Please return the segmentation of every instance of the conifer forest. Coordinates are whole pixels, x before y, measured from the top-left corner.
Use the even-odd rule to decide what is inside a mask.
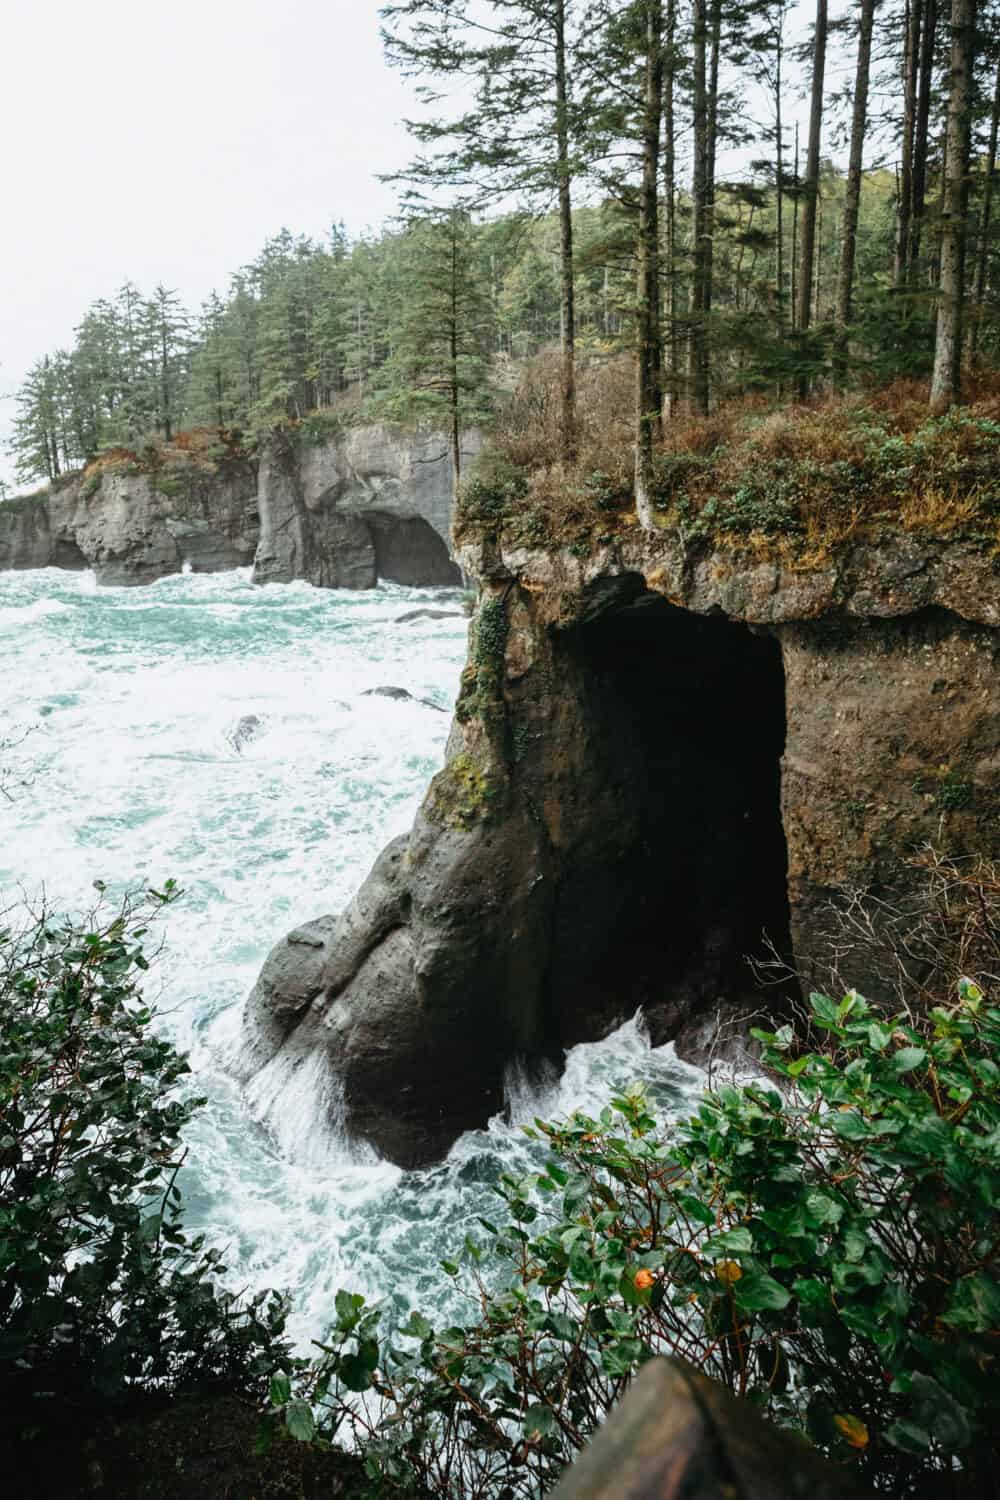
[[[130,281],[86,310],[66,346],[39,357],[19,391],[14,450],[21,479],[48,481],[110,449],[198,425],[252,435],[329,407],[461,425],[484,422],[519,362],[548,345],[559,350],[561,454],[575,451],[575,366],[629,350],[636,354],[636,487],[641,499],[657,434],[676,411],[705,415],[724,399],[747,392],[794,398],[905,377],[931,377],[931,405],[939,412],[960,398],[963,382],[995,357],[1000,333],[1000,221],[996,177],[1000,92],[1000,11],[991,0],[860,0],[830,12],[827,0],[796,9],[785,0],[515,0],[511,3],[404,0],[381,11],[387,59],[415,83],[414,159],[399,175],[400,216],[377,232],[352,237],[336,222],[323,243],[282,229],[195,312],[164,284],[145,292]]]

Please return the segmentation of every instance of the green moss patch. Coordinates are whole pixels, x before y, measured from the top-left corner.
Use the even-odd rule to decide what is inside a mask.
[[[455,828],[469,830],[478,824],[490,821],[496,813],[501,791],[496,778],[467,752],[462,752],[452,758],[432,783],[429,805],[429,810],[436,821]]]

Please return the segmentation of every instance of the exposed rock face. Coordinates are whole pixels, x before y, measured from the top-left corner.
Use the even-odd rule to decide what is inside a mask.
[[[335,512],[323,518],[323,524],[315,525],[313,513],[305,503],[303,481],[293,453],[285,445],[272,444],[261,456],[259,478],[261,534],[254,562],[254,581],[261,584],[304,579],[320,587],[363,589],[376,586],[377,578],[374,544],[368,527],[360,516]]]
[[[186,563],[197,573],[247,566],[253,559],[258,537],[255,469],[247,460],[231,460],[216,466],[189,462],[164,471],[142,472],[130,464],[87,471],[58,482],[42,495],[0,506],[0,568],[30,568],[50,566],[93,569],[100,584],[139,585],[180,571]]]
[[[278,439],[261,456],[259,493],[261,536],[254,569],[255,581],[263,583],[303,578],[321,587],[371,588],[380,577],[411,586],[451,585],[461,582],[461,573],[449,554],[452,483],[449,454],[441,436],[413,436],[376,424],[347,429],[340,439],[318,445],[300,444],[295,449]]]
[[[47,496],[31,496],[8,502],[0,507],[0,570],[14,568],[42,568],[52,564],[54,547],[49,520]],[[79,567],[86,566],[85,560],[80,560]],[[72,562],[65,562],[63,566],[73,566]]]
[[[926,839],[997,855],[1000,800],[1000,577],[995,563],[969,545],[895,546],[843,555],[824,572],[798,572],[687,547],[673,536],[640,534],[598,555],[469,549],[460,560],[484,583],[445,769],[434,779],[408,839],[391,844],[348,911],[325,930],[321,965],[311,953],[307,987],[280,943],[247,1007],[247,1074],[284,1048],[291,1060],[320,1047],[341,1082],[348,1124],[399,1163],[424,1163],[501,1104],[504,1065],[513,1057],[547,1059],[575,1041],[598,1037],[642,1004],[655,1042],[674,1036],[687,1055],[703,1055],[722,1019],[765,1004],[747,961],[768,939],[780,953],[807,957],[818,911],[834,889],[899,880],[899,860]]]
[[[347,428],[338,440],[300,449],[299,462],[305,504],[313,510],[329,504],[353,511],[373,512],[402,519],[421,518],[449,544],[452,506],[452,475],[447,440],[439,433],[410,434],[382,422]],[[479,435],[471,431],[463,436],[463,454],[471,459],[479,450]]]
[[[103,463],[54,483],[48,491],[0,505],[0,568],[90,567],[104,584],[142,584],[179,571],[186,564],[199,573],[254,564],[255,582],[305,580],[322,587],[370,588],[383,578],[414,586],[459,584],[462,575],[450,555],[451,471],[446,445],[439,436],[406,434],[381,424],[353,428],[318,444],[277,439],[264,447],[258,462],[229,453],[221,459],[168,446],[155,467],[127,459]],[[474,433],[467,440],[470,455],[479,448]]]

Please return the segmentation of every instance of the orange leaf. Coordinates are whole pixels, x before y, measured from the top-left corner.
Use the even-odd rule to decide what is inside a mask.
[[[863,1450],[869,1445],[869,1432],[864,1423],[854,1415],[834,1415],[834,1424],[847,1443],[854,1449]]]

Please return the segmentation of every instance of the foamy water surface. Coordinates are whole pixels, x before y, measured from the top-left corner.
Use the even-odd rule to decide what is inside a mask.
[[[301,1342],[322,1334],[340,1285],[405,1308],[441,1309],[448,1292],[438,1261],[454,1253],[479,1214],[496,1216],[492,1185],[501,1170],[530,1171],[534,1149],[517,1128],[522,1117],[599,1108],[614,1090],[642,1076],[667,1110],[691,1101],[701,1078],[665,1048],[651,1050],[634,1020],[603,1043],[573,1049],[562,1081],[539,1093],[512,1082],[512,1118],[461,1137],[444,1164],[407,1174],[331,1132],[320,1073],[280,1092],[280,1119],[268,1115],[269,1098],[240,1096],[224,1066],[238,1038],[241,1005],[270,947],[294,924],[345,905],[385,841],[408,827],[426,784],[440,766],[467,641],[457,593],[384,586],[369,592],[322,591],[301,583],[253,588],[247,571],[172,577],[140,589],[96,588],[92,575],[45,571],[0,574],[0,730],[31,730],[8,756],[18,776],[0,808],[0,906],[25,899],[79,912],[93,904],[95,879],[107,882],[110,894],[173,877],[186,894],[167,914],[151,986],[163,1030],[191,1055],[196,1088],[210,1100],[193,1125],[183,1182],[188,1219],[224,1248],[238,1286],[286,1288],[294,1298],[293,1330]],[[425,607],[457,611],[454,617],[398,624],[399,615]],[[378,686],[404,687],[414,701],[398,701],[369,693]]]

